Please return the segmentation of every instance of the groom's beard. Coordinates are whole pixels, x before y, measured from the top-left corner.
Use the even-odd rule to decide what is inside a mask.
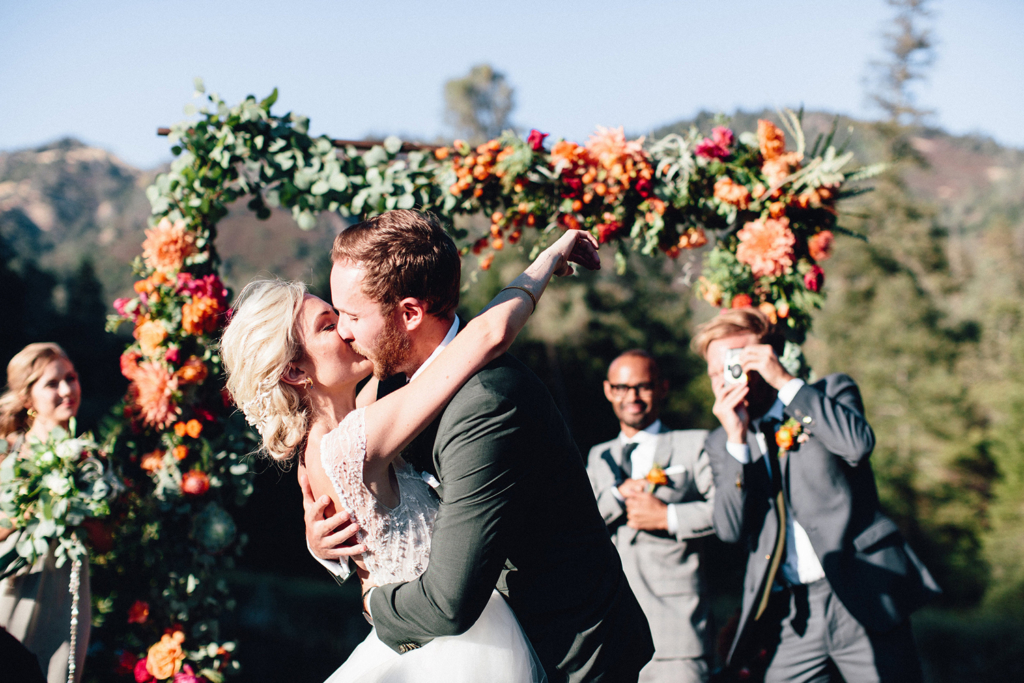
[[[379,380],[386,379],[396,374],[407,360],[411,346],[411,342],[407,334],[401,330],[389,315],[382,331],[374,341],[374,349],[363,347],[354,341],[350,344],[354,350],[372,361],[374,365],[373,375]]]

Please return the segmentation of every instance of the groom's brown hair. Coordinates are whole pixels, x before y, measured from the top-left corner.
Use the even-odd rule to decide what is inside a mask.
[[[410,210],[391,210],[354,225],[338,234],[334,241],[332,252],[332,263],[351,262],[365,269],[363,289],[365,295],[385,308],[386,313],[391,312],[402,298],[412,297],[426,301],[428,313],[441,318],[448,318],[458,306],[461,276],[461,262],[458,248],[434,214]]]

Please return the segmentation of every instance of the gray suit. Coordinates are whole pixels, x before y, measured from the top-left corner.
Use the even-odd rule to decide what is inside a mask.
[[[372,592],[370,607],[379,639],[400,653],[416,648],[436,637],[463,633],[476,621],[495,587],[504,594],[536,651],[552,683],[592,681],[633,681],[654,652],[649,626],[623,574],[621,563],[595,504],[582,459],[566,425],[544,385],[525,366],[506,354],[472,377],[455,396],[439,418],[415,440],[402,456],[414,466],[437,476],[441,503],[433,533],[429,568],[415,581],[384,586]]]
[[[912,642],[901,648],[910,659],[896,667],[892,676],[877,674],[890,665],[884,658],[900,657],[899,651],[883,651],[887,632],[909,639],[908,615],[941,590],[901,536],[895,524],[880,512],[877,490],[869,459],[875,443],[874,434],[864,417],[859,390],[851,377],[835,373],[812,385],[804,385],[785,409],[785,415],[799,421],[808,439],[780,458],[782,492],[793,519],[803,527],[827,578],[810,586],[810,596],[822,595],[821,605],[829,604],[829,593],[839,600],[833,607],[843,618],[855,621],[874,651],[873,670],[842,674],[849,680],[911,680],[916,659]],[[765,591],[769,566],[774,558],[779,531],[779,517],[772,483],[753,433],[748,438],[752,461],[744,466],[727,452],[725,431],[721,427],[711,434],[706,444],[716,484],[714,530],[723,541],[745,543],[749,549],[740,621],[729,655],[731,661],[755,633],[756,605]],[[795,592],[807,605],[807,587]],[[761,625],[771,621],[771,609],[759,620]],[[784,619],[789,607],[773,610]],[[811,614],[811,624],[822,615]]]
[[[678,523],[674,537],[663,531],[640,531],[626,526],[625,507],[611,490],[623,481],[623,444],[619,438],[592,447],[588,460],[588,473],[602,515],[620,555],[626,576],[650,624],[655,646],[654,660],[644,672],[642,679],[664,681],[702,680],[699,671],[705,667],[704,662],[678,662],[703,658],[709,651],[707,627],[709,608],[701,565],[703,538],[713,533],[714,484],[709,459],[703,448],[708,432],[703,430],[670,431],[663,427],[655,442],[654,464],[662,468],[683,467],[683,472],[669,475],[669,484],[656,488],[654,495],[663,502],[673,505]],[[684,679],[682,671],[695,671],[696,677]],[[634,478],[645,473],[635,472]]]

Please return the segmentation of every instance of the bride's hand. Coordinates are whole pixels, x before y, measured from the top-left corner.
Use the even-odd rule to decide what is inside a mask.
[[[571,275],[574,271],[571,264],[576,263],[590,270],[600,269],[601,265],[598,253],[598,241],[590,232],[582,230],[567,230],[559,239],[546,250],[558,259],[554,272],[555,275],[562,276]]]

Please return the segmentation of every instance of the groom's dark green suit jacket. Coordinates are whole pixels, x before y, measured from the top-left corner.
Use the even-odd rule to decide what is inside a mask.
[[[475,624],[495,587],[506,597],[538,655],[552,683],[632,680],[655,652],[648,623],[628,585],[591,490],[584,462],[560,413],[542,381],[507,353],[470,378],[438,418],[402,454],[413,466],[436,476],[441,485],[436,489],[441,501],[433,535],[428,569],[415,581],[384,586],[372,592],[370,608],[379,639],[399,652],[407,652],[437,637],[461,634]],[[394,380],[382,383],[380,395],[394,389]]]

